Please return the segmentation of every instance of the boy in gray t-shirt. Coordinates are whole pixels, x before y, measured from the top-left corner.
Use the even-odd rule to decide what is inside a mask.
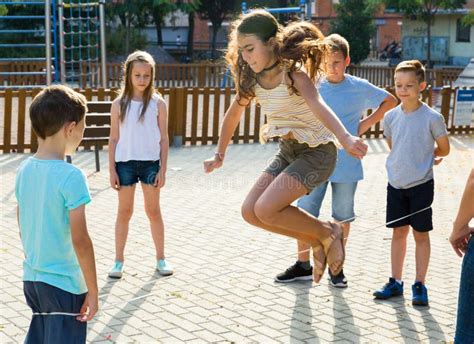
[[[450,147],[446,127],[443,116],[431,108],[420,100],[420,94],[426,86],[424,68],[420,62],[416,60],[401,62],[395,70],[395,90],[401,104],[386,114],[384,121],[384,133],[391,151],[387,159],[386,165],[389,183],[387,189],[387,227],[393,228],[391,255],[392,276],[382,289],[373,293],[377,299],[386,299],[403,294],[402,270],[406,251],[406,240],[411,225],[416,245],[416,278],[412,288],[412,305],[428,306],[428,296],[425,280],[429,262],[430,248],[429,231],[433,230],[431,206],[434,194],[433,167],[441,162],[443,157],[449,154]]]

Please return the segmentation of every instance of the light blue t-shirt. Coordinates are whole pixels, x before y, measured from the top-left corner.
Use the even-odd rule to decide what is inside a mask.
[[[435,140],[441,137],[448,135],[444,119],[442,115],[424,103],[423,102],[419,109],[410,113],[405,113],[400,105],[386,113],[386,115],[383,123],[384,135],[392,141],[392,148],[386,162],[386,167],[388,174],[388,180],[391,186],[398,189],[407,189],[424,183],[433,178],[434,150]]]
[[[351,75],[345,74],[345,79],[339,83],[332,83],[323,78],[319,86],[319,91],[322,97],[327,104],[335,113],[351,135],[358,136],[358,131],[360,120],[367,110],[377,108],[390,93],[373,85],[366,80]],[[330,176],[329,181],[339,183],[349,183],[356,182],[363,179],[363,170],[361,160],[351,157],[345,150],[341,149],[338,152],[338,160],[333,174]]]
[[[72,165],[60,160],[43,160],[32,157],[21,163],[16,176],[15,192],[19,208],[19,223],[22,243],[25,255],[23,280],[43,282],[74,294],[81,294],[87,292],[87,288],[72,242],[69,215],[69,211],[87,203],[91,200],[86,178],[82,171]]]

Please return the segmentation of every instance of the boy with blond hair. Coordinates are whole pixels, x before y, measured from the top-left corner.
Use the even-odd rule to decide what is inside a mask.
[[[391,276],[383,288],[373,293],[376,299],[386,299],[403,294],[402,270],[406,253],[407,237],[411,226],[416,245],[416,275],[415,282],[412,286],[412,304],[416,306],[428,306],[428,292],[425,284],[425,280],[430,258],[430,243],[429,232],[433,229],[431,205],[433,201],[434,193],[433,166],[439,164],[444,156],[449,155],[450,147],[446,126],[443,116],[420,100],[420,94],[426,88],[425,69],[418,60],[402,61],[395,69],[395,92],[402,103],[387,113],[384,122],[384,132],[388,145],[391,150],[386,162],[386,167],[388,174],[387,201],[387,212],[386,217],[387,227],[393,228],[391,248]]]
[[[83,137],[87,104],[85,97],[64,86],[51,86],[46,88],[35,97],[30,108],[30,116],[32,127],[38,138],[39,146],[36,154],[23,162],[19,168],[16,177],[15,192],[18,203],[17,210],[21,238],[25,256],[23,267],[24,292],[27,303],[33,311],[33,315],[25,342],[30,343],[86,343],[87,321],[92,319],[98,310],[98,292],[94,254],[92,243],[88,234],[85,213],[85,206],[91,199],[84,173],[74,166],[64,161],[65,155],[73,154]]]

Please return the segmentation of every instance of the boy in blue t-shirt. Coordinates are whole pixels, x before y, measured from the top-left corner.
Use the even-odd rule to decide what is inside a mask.
[[[403,294],[402,270],[406,252],[406,240],[411,226],[416,245],[416,277],[415,282],[412,286],[412,304],[416,306],[428,306],[428,296],[425,280],[430,258],[430,244],[429,231],[433,230],[431,205],[433,201],[434,193],[433,166],[439,164],[444,156],[449,155],[450,147],[446,126],[443,116],[420,100],[420,93],[426,88],[425,69],[418,60],[402,61],[395,69],[395,91],[402,104],[388,112],[384,120],[384,132],[388,145],[391,150],[386,162],[389,183],[387,189],[387,212],[386,217],[387,227],[393,228],[391,248],[391,276],[383,288],[373,293],[376,299],[386,299]]]
[[[331,34],[324,40],[331,46],[331,50],[324,58],[324,63],[326,78],[322,80],[319,86],[319,91],[323,99],[336,114],[350,134],[360,136],[383,118],[386,111],[396,106],[397,102],[393,96],[384,90],[373,85],[364,79],[345,74],[346,67],[350,64],[349,47],[348,41],[338,34]],[[337,163],[334,171],[329,180],[313,190],[310,194],[299,199],[298,206],[318,218],[320,210],[329,182],[331,183],[332,193],[332,217],[337,221],[344,221],[343,225],[345,244],[349,235],[350,223],[355,219],[354,208],[354,197],[358,181],[363,179],[363,171],[361,161],[352,157],[343,150],[339,150]],[[299,280],[311,280],[313,273],[310,263],[310,246],[304,242],[298,241],[298,261],[284,272],[276,276],[275,281],[284,283]],[[329,269],[330,285],[341,288],[347,287],[347,281],[343,271],[333,277]],[[319,281],[323,273],[320,267],[315,266],[314,281]],[[362,119],[367,109],[377,109],[368,117]]]
[[[21,238],[25,256],[23,264],[24,293],[28,304],[34,313],[25,343],[82,343],[86,342],[87,321],[91,320],[98,311],[98,291],[93,247],[87,229],[85,213],[85,205],[91,200],[85,176],[79,169],[64,161],[65,155],[73,153],[83,138],[87,105],[85,97],[66,86],[48,86],[34,98],[30,108],[30,116],[32,127],[38,138],[39,146],[36,154],[22,163],[17,172],[15,190],[18,205],[17,210]],[[70,313],[66,315],[53,313]]]

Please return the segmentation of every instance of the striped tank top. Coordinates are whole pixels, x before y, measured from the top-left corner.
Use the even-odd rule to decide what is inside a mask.
[[[293,137],[300,143],[305,143],[312,147],[331,142],[338,143],[333,133],[323,125],[321,121],[313,114],[303,97],[291,92],[286,84],[282,82],[276,87],[272,89],[266,89],[257,84],[255,88],[256,101],[260,104],[261,108],[267,119],[267,123],[260,128],[260,142],[264,143],[273,137],[280,137],[292,133]]]

